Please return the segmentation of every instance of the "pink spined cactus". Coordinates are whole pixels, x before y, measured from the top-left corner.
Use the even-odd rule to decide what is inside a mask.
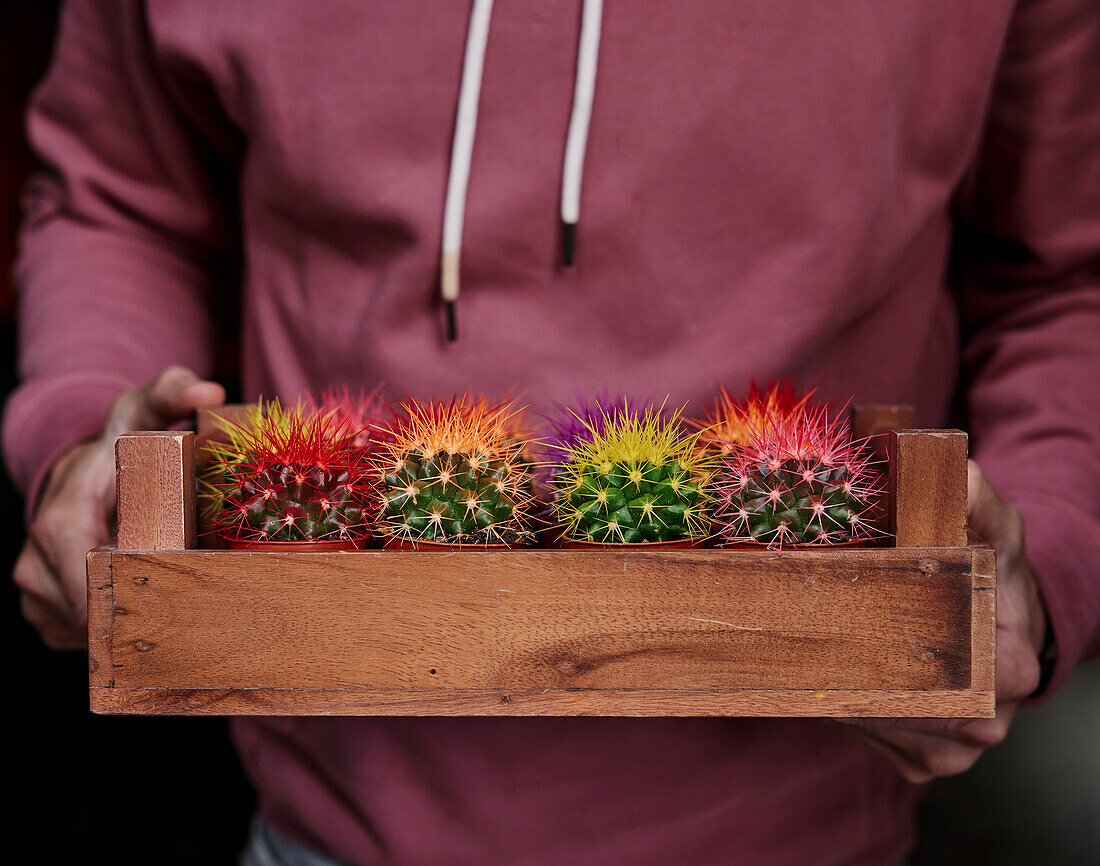
[[[793,545],[826,545],[868,541],[880,534],[873,517],[881,496],[881,477],[864,441],[853,441],[846,422],[829,416],[825,406],[806,404],[796,411],[772,411],[758,405],[743,415],[746,442],[729,444],[728,452],[721,457],[714,486],[719,504],[713,516],[720,536],[726,543],[753,542],[776,548]]]

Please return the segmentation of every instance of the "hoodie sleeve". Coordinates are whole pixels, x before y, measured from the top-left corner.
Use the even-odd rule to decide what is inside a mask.
[[[999,492],[1019,509],[1024,518],[1027,550],[1044,598],[1059,653],[1049,693],[1058,687],[1078,660],[1100,653],[1100,98],[1100,11],[1093,0],[1024,0],[1007,39],[978,159],[958,198],[958,231],[953,270],[963,306],[965,396],[975,457]]]
[[[190,119],[180,106],[192,104],[164,82],[153,62],[142,2],[69,0],[62,15],[52,66],[32,99],[28,115],[28,139],[45,168],[27,190],[15,279],[19,296],[20,384],[4,409],[3,448],[10,474],[28,497],[28,514],[49,466],[67,448],[99,433],[111,402],[124,389],[150,380],[164,366],[178,362],[204,374],[210,367],[212,332],[208,301],[219,286],[227,286],[237,258],[236,201],[224,191],[234,189],[234,138],[206,105]]]

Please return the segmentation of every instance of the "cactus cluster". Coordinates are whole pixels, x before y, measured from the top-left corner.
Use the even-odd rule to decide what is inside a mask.
[[[408,401],[402,407],[404,414],[392,428],[392,441],[384,442],[373,464],[379,491],[376,517],[378,533],[388,538],[411,543],[429,542],[472,545],[499,544],[521,545],[532,541],[533,465],[527,450],[529,443],[520,411],[509,401],[492,404],[482,397],[464,396],[445,403]]]
[[[853,442],[846,424],[829,416],[826,407],[809,404],[808,395],[797,401],[768,402],[768,394],[754,393],[745,403],[733,405],[744,439],[726,442],[715,482],[718,501],[714,519],[725,542],[755,542],[778,548],[798,544],[825,545],[867,540],[876,532],[870,516],[879,492],[879,476],[863,443]]]
[[[275,401],[253,405],[243,423],[221,422],[222,440],[204,444],[210,459],[200,478],[207,526],[231,541],[365,540],[373,535],[393,542],[520,546],[534,542],[536,529],[553,521],[564,540],[608,544],[702,541],[713,534],[726,543],[750,542],[775,547],[859,542],[874,537],[882,480],[863,442],[853,442],[847,426],[788,384],[774,384],[763,390],[753,385],[745,400],[736,400],[723,388],[710,414],[689,433],[680,415],[648,402],[638,404],[605,393],[548,422],[549,460],[515,403],[468,395],[443,402],[409,400],[395,411],[375,392],[329,391],[288,408]]]
[[[633,410],[625,404],[601,415],[598,423],[581,419],[588,431],[565,448],[563,464],[552,480],[557,494],[555,506],[563,535],[568,539],[601,543],[646,543],[703,539],[708,533],[705,461],[700,457],[696,435],[686,433],[679,422],[679,412],[666,419],[658,409]]]
[[[370,478],[362,453],[353,445],[356,430],[334,422],[330,416],[311,412],[300,406],[285,408],[276,401],[251,407],[245,423],[220,422],[227,441],[210,446],[211,461],[203,479],[205,497],[216,512],[212,527],[229,541],[358,541],[370,535],[365,513],[371,495]]]

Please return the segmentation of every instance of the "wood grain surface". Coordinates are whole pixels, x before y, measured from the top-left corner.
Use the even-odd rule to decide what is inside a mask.
[[[996,556],[993,548],[981,542],[972,542],[970,549],[973,553],[972,579],[971,626],[972,641],[971,648],[971,689],[984,691],[992,696],[995,690],[996,674],[997,590],[997,571]]]
[[[973,597],[989,589],[975,584],[974,562],[983,547],[933,550],[849,549],[830,551],[663,551],[354,552],[303,554],[199,551],[110,553],[113,597],[112,688],[93,687],[93,707],[104,712],[339,712],[408,714],[857,715],[986,715],[993,710],[989,676],[972,670],[975,659],[991,660],[988,629],[972,629]]]
[[[767,717],[870,718],[975,718],[993,717],[994,697],[993,691],[821,690],[642,690],[540,689],[536,690],[470,689],[169,689],[92,688],[92,709],[99,714],[190,715],[496,716]]]
[[[891,498],[890,509],[890,529],[898,547],[961,547],[966,545],[967,465],[968,434],[957,430],[903,430],[889,433],[889,462]]]
[[[88,589],[87,593],[89,682],[92,687],[109,687],[114,685],[112,660],[114,604],[111,565],[112,549],[99,549],[88,552],[87,561]]]
[[[182,550],[196,547],[196,513],[194,473],[194,433],[187,431],[128,432],[119,436],[115,442],[118,522],[117,542],[119,549]]]

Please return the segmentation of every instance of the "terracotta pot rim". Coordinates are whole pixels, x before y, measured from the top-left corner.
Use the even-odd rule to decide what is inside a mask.
[[[398,538],[385,538],[383,542],[383,549],[397,551],[420,550],[503,550],[524,549],[519,546],[500,543],[485,544],[424,541],[414,541]]]
[[[611,549],[703,549],[708,537],[657,542],[636,542],[632,543],[596,542],[575,539],[563,535],[558,540],[558,544],[563,548],[588,549],[592,548]]]
[[[773,547],[768,543],[753,541],[732,541],[718,544],[720,549],[796,550],[823,550],[862,547],[870,546],[871,542],[864,540],[825,544],[817,543],[800,543],[784,544],[779,547]]]
[[[224,536],[219,536],[226,546],[227,550],[281,551],[288,552],[302,551],[307,552],[315,552],[364,549],[369,539],[365,538],[359,539],[327,539],[292,541],[269,541],[236,539]]]

